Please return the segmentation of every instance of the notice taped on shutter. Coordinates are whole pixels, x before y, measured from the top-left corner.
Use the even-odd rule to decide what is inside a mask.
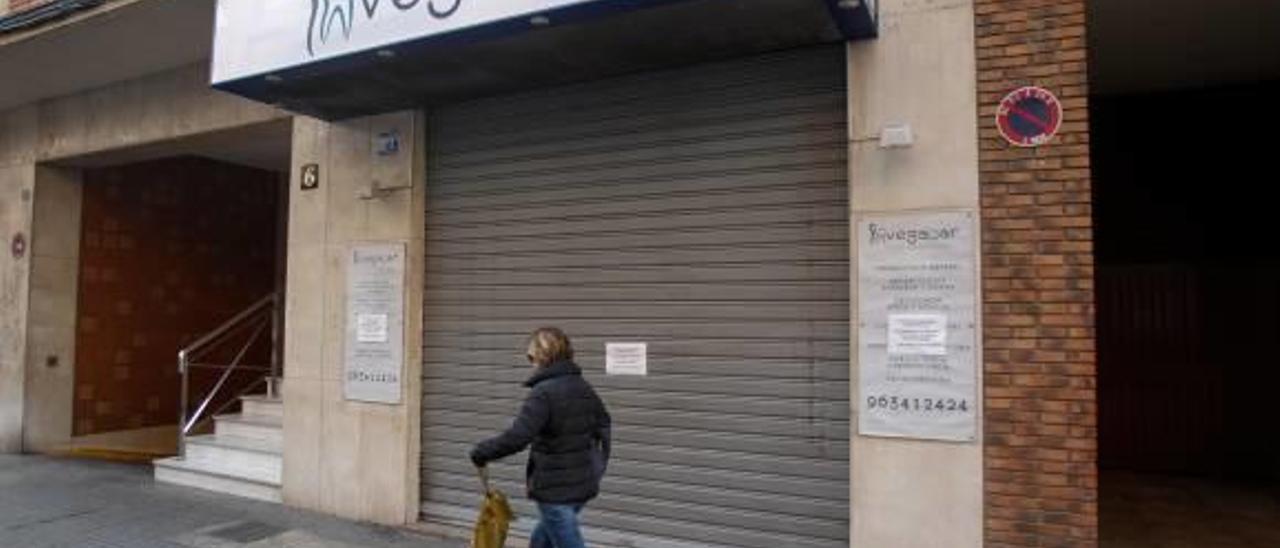
[[[394,404],[400,403],[403,365],[405,247],[404,243],[355,245],[351,250],[347,267],[347,294],[344,393],[347,400]]]
[[[613,375],[647,376],[647,343],[606,343],[606,374]]]
[[[977,417],[976,384],[976,283],[974,223],[972,213],[940,212],[867,217],[858,223],[859,381],[859,432],[863,435],[969,442],[976,438]]]

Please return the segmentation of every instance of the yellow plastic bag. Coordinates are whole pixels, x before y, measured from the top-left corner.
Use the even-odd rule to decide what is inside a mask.
[[[487,468],[480,468],[479,472],[485,491],[485,497],[474,528],[471,543],[471,548],[503,548],[507,537],[510,523],[513,518],[513,512],[504,494],[490,486]]]

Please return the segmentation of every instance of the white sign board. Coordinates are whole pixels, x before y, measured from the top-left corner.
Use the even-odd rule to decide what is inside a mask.
[[[217,0],[212,80],[214,84],[260,75],[354,53],[372,51],[401,43],[516,18],[526,20],[532,16],[554,10],[602,0]]]
[[[350,250],[347,265],[346,319],[344,393],[347,400],[395,404],[402,402],[402,384],[404,331],[404,289],[406,249],[404,243],[357,245]]]
[[[620,375],[643,376],[647,375],[647,343],[606,343],[606,374],[611,375]]]
[[[977,393],[976,306],[977,300],[974,221],[971,213],[944,212],[867,217],[858,223],[859,432],[864,435],[952,441],[971,441],[976,438],[978,409]]]

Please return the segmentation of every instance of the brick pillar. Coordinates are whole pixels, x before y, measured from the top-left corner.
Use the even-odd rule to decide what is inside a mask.
[[[1097,545],[1096,361],[1094,323],[1094,288],[1084,0],[975,0],[980,142],[980,180],[982,197],[985,379],[985,534],[987,547],[1084,547]],[[997,132],[994,116],[1004,94],[1026,84],[1050,88],[1065,104],[1064,124],[1058,138],[1041,148],[1021,149],[1006,144]]]

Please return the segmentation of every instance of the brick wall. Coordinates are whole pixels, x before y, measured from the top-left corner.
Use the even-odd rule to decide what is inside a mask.
[[[196,158],[181,158],[86,171],[84,179],[80,280],[75,374],[74,435],[80,435],[177,423],[179,389],[176,359],[178,350],[274,290],[278,177],[274,173]],[[214,370],[193,370],[192,391],[203,395],[221,372]],[[245,364],[268,365],[268,336],[245,357]],[[203,361],[228,364],[237,349],[229,346]],[[252,377],[231,380],[233,388]]]
[[[1097,546],[1097,473],[1095,380],[1094,287],[1085,33],[1085,4],[1083,0],[976,0],[980,143],[980,172],[983,218],[986,434],[985,445],[986,542],[989,547]],[[1025,85],[1040,85],[1053,91],[1065,102],[1065,121],[1058,139],[1038,149],[1017,149],[1003,142],[993,121],[998,103],[1007,92]]]

